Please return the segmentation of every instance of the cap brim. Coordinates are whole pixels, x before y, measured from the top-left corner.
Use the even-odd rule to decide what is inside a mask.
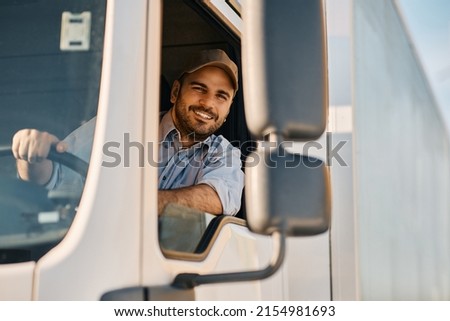
[[[195,69],[187,70],[183,73],[192,73],[199,70],[204,67],[211,66],[220,68],[225,71],[228,75],[233,84],[233,85],[235,92],[238,90],[238,85],[236,77],[233,71],[227,64],[215,61],[211,62],[209,62],[198,66],[197,65]]]

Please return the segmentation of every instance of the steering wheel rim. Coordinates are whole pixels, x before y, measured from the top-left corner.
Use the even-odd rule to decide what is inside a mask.
[[[73,154],[66,152],[61,153],[57,152],[54,146],[52,146],[47,157],[50,160],[56,162],[69,168],[76,172],[84,178],[86,178],[89,164]],[[9,145],[0,145],[0,157],[10,156],[14,157],[11,146]]]
[[[0,225],[0,264],[33,261],[37,261],[63,238],[73,220],[76,206],[79,202],[81,194],[73,193],[67,193],[67,191],[47,190],[44,186],[7,176],[0,176],[0,217],[2,221]],[[70,153],[59,153],[52,147],[47,158],[72,170],[85,180],[87,173],[88,165],[85,161]],[[46,222],[42,223],[39,221],[43,213],[54,213],[58,213],[58,219],[53,222]],[[0,145],[0,157],[14,157],[11,146],[7,145]],[[60,213],[60,208],[64,208],[64,216]]]

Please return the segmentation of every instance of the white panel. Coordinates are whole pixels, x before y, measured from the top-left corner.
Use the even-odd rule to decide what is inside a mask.
[[[347,133],[333,133],[330,142],[331,149],[336,148],[337,150],[330,162],[331,184],[333,188],[332,193],[332,208],[331,243],[333,292],[332,296],[334,300],[355,300],[358,298],[357,289],[357,275],[356,254],[355,231],[356,223],[353,206],[353,163],[352,132]]]
[[[450,201],[449,144],[444,124],[423,73],[391,1],[354,1],[355,107],[355,127],[356,207],[359,218],[359,246],[361,281],[361,298],[369,300],[450,300]]]
[[[328,232],[320,235],[306,237],[288,238],[285,265],[285,269],[288,287],[286,300],[299,301],[326,301],[331,299],[330,268],[329,237]]]
[[[125,0],[110,0],[107,5],[105,44],[99,105],[94,143],[89,171],[84,192],[77,215],[65,239],[38,262],[36,270],[36,281],[33,299],[46,300],[98,300],[103,293],[124,287],[138,285],[140,281],[140,265],[142,168],[137,167],[139,157],[138,152],[130,151],[131,167],[124,167],[122,163],[114,168],[102,167],[103,153],[103,144],[108,141],[120,142],[123,147],[125,133],[129,133],[131,141],[142,141],[143,126],[144,84],[147,0],[134,1],[132,6]],[[121,148],[118,152],[123,159],[125,151]]]
[[[221,20],[232,30],[239,35],[242,29],[242,20],[240,17],[227,2],[226,0],[202,0],[219,18]]]
[[[32,294],[33,277],[35,262],[26,262],[24,263],[6,264],[0,265],[0,300],[18,301],[27,300],[25,301],[31,300]]]
[[[332,219],[330,235],[331,241],[332,299],[337,300],[354,300],[358,298],[355,229],[356,222],[354,213],[353,190],[353,109],[351,69],[352,59],[351,46],[352,38],[351,27],[352,23],[351,0],[327,0],[327,8],[328,54],[330,102],[328,125],[327,130],[329,134],[328,145],[332,192]]]
[[[221,237],[217,240],[212,253],[203,266],[209,269],[203,273],[235,272],[260,270],[264,268],[269,264],[273,250],[272,241],[270,237],[261,236],[251,233],[245,227],[231,226],[227,226],[221,233]],[[281,274],[278,273],[265,281],[239,282],[228,284],[217,284],[201,286],[195,290],[197,300],[278,300],[282,299],[282,289]]]
[[[353,113],[352,106],[330,106],[329,111],[329,116],[328,131],[335,133],[352,133],[353,129]]]

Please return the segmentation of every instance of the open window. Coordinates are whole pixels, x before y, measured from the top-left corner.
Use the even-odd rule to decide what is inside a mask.
[[[216,135],[223,135],[234,146],[241,150],[241,160],[244,162],[247,155],[254,150],[255,144],[250,135],[246,125],[244,109],[241,67],[241,52],[239,32],[235,24],[230,23],[229,16],[219,13],[215,3],[208,1],[164,0],[163,5],[162,65],[161,70],[161,111],[165,112],[171,108],[170,97],[170,89],[174,81],[179,77],[186,57],[197,51],[208,49],[223,49],[239,68],[239,89],[235,97],[225,124],[220,128]],[[201,250],[208,248],[204,241],[209,240],[205,235],[209,230],[208,224],[217,220],[211,215],[188,210],[172,205],[160,219],[160,244],[165,254],[176,258],[176,252],[198,253],[191,258],[198,260]],[[187,226],[191,223],[198,227],[194,229],[183,228],[179,233],[172,233],[174,225],[178,226],[183,224]],[[241,219],[245,218],[245,210],[244,197],[242,197],[241,211],[235,216]],[[234,19],[241,20],[236,11],[230,9]],[[238,224],[246,224],[243,220],[233,218],[232,221]],[[182,257],[187,258],[183,253]]]

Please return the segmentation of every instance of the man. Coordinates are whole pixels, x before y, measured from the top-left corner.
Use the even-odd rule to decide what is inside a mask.
[[[243,184],[243,173],[241,169],[240,151],[232,146],[224,137],[213,135],[225,122],[238,87],[238,72],[237,67],[222,50],[215,49],[202,51],[193,57],[178,80],[172,85],[170,101],[174,105],[160,120],[159,176],[158,211],[160,215],[168,203],[175,203],[215,214],[225,214],[234,215],[239,211]],[[56,188],[70,177],[63,168],[46,159],[51,146],[55,146],[58,152],[68,151],[88,161],[92,144],[93,130],[96,122],[92,120],[76,130],[63,141],[51,134],[31,129],[25,129],[16,133],[13,138],[13,153],[17,161],[18,174],[21,179],[32,181],[50,188]]]

